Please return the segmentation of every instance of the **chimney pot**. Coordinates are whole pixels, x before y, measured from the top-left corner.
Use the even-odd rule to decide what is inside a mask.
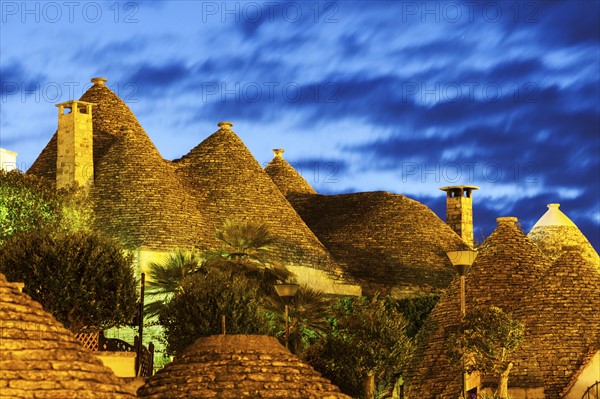
[[[284,153],[284,149],[274,149],[272,150],[275,156],[275,157],[279,158],[283,158],[282,154]]]
[[[505,217],[498,217],[496,220],[499,225],[501,224],[514,225],[518,220],[518,218],[517,217],[507,216]]]
[[[233,126],[233,122],[232,122],[222,121],[224,122],[220,122],[217,124],[221,129],[226,130],[231,130],[231,126]]]
[[[107,80],[106,78],[102,77],[95,77],[91,79],[91,82],[95,84],[101,85],[105,85],[105,83]]]
[[[447,192],[446,205],[446,223],[472,248],[474,244],[473,225],[472,202],[472,192],[480,187],[469,185],[461,185],[457,186],[451,186],[441,187],[440,190]]]

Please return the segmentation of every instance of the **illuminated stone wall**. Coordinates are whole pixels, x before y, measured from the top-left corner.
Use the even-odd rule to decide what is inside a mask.
[[[0,148],[0,169],[7,171],[13,170],[18,168],[17,161],[16,159],[18,154],[15,152]]]
[[[90,103],[75,101],[71,101],[62,104],[58,104],[59,112],[58,117],[56,183],[58,188],[63,188],[75,183],[81,186],[88,186],[92,184],[94,175],[93,150],[92,111],[92,104]]]

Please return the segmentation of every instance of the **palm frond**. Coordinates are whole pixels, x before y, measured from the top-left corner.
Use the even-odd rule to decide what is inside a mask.
[[[183,279],[195,272],[202,266],[202,258],[196,253],[183,250],[176,250],[168,255],[164,261],[159,263],[155,262],[150,263],[148,267],[148,274],[147,293],[151,295],[169,294],[173,294],[177,292],[181,289]]]
[[[231,220],[229,219],[224,222],[223,228],[216,230],[216,237],[226,245],[222,252],[227,254],[229,258],[233,259],[250,258],[261,258],[272,246],[276,242],[276,238],[272,236],[266,224],[261,222]]]

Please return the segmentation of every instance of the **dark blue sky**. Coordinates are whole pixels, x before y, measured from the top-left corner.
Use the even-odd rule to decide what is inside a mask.
[[[598,250],[600,243],[600,1],[421,1],[255,2],[141,1],[26,2],[1,0],[0,74],[0,146],[18,152],[22,169],[28,168],[56,129],[56,103],[80,97],[94,75],[109,78],[108,85],[128,103],[164,157],[170,159],[180,157],[217,129],[217,121],[232,120],[234,129],[261,163],[269,162],[272,148],[285,147],[285,156],[321,194],[379,190],[405,194],[428,205],[444,220],[444,193],[438,187],[456,184],[475,184],[482,188],[474,194],[475,237],[480,241],[494,229],[496,216],[518,216],[527,232],[551,202],[561,203],[561,209],[578,225]]]

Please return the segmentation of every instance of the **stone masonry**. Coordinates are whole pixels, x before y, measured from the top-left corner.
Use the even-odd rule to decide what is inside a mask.
[[[274,337],[241,335],[220,335],[200,338],[181,355],[151,378],[147,383],[138,390],[138,397],[152,399],[176,399],[181,398],[192,399],[209,398],[232,399],[246,398],[327,399],[350,399],[328,380],[283,347]]]
[[[63,188],[75,183],[81,186],[88,186],[93,183],[93,169],[94,165],[93,158],[92,103],[80,101],[70,101],[61,104],[57,104],[58,110],[58,139],[56,167],[57,171],[56,176],[56,180],[57,188]],[[71,112],[65,113],[66,110]]]

